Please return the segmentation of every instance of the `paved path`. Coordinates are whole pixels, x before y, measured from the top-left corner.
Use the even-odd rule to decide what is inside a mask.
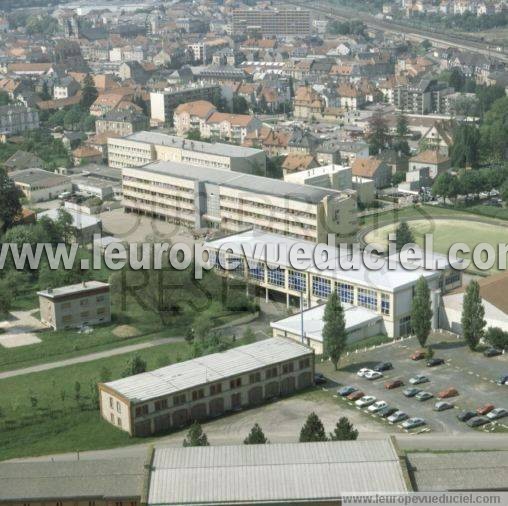
[[[40,372],[63,367],[110,357],[144,349],[171,343],[184,341],[184,337],[171,337],[169,338],[163,338],[141,343],[89,354],[54,362],[41,364],[29,367],[0,373],[0,380],[33,373]]]

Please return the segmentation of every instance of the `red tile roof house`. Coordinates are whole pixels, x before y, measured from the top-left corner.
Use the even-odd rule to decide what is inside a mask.
[[[352,172],[353,176],[357,176],[373,180],[376,189],[384,188],[390,185],[391,181],[391,170],[387,163],[380,159],[372,156],[367,157],[362,157],[356,158],[352,165]]]

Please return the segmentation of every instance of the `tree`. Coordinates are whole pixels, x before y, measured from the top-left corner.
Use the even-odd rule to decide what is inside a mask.
[[[388,124],[386,118],[380,112],[376,112],[369,121],[369,132],[367,138],[369,145],[369,151],[371,155],[376,155],[385,149],[389,142],[388,129]]]
[[[396,131],[398,139],[402,140],[403,139],[407,136],[409,132],[407,115],[406,117],[403,113],[399,113],[397,116],[397,120]]]
[[[235,114],[247,114],[249,111],[249,106],[247,101],[243,96],[235,95],[233,97],[232,105],[233,111],[231,111]]]
[[[452,87],[458,92],[463,91],[466,81],[465,75],[463,73],[460,68],[454,67],[451,71],[448,83]]]
[[[466,292],[463,298],[463,304],[461,321],[462,327],[462,333],[465,340],[471,350],[475,350],[482,336],[483,336],[486,323],[484,319],[485,312],[480,294],[480,287],[477,281],[472,280],[466,288]]]
[[[17,186],[15,186],[14,181],[9,177],[4,169],[0,168],[0,230],[4,231],[13,226],[16,217],[20,214],[22,209],[21,202],[22,193]]]
[[[356,440],[358,437],[358,430],[355,429],[353,425],[348,419],[347,417],[341,417],[335,427],[333,433],[330,433],[330,440],[335,441],[352,440]]]
[[[447,198],[453,197],[457,197],[460,191],[460,185],[457,177],[447,172],[445,172],[438,175],[433,184],[432,188],[432,192],[435,197],[439,196],[443,198],[443,203],[445,203]]]
[[[399,251],[407,244],[413,243],[415,242],[413,234],[411,230],[406,222],[401,222],[396,230],[396,250]]]
[[[246,344],[254,343],[256,340],[256,336],[254,332],[251,327],[247,327],[244,332],[242,336],[242,338]]]
[[[10,287],[3,280],[0,284],[0,316],[6,316],[9,312],[12,306],[12,296],[10,292]]]
[[[244,440],[244,444],[264,444],[269,443],[258,423],[255,423],[250,432],[248,436]]]
[[[186,437],[183,442],[183,447],[188,447],[209,446],[207,435],[203,431],[201,425],[196,421],[194,421],[189,430]]]
[[[122,375],[122,377],[127,377],[143,373],[147,371],[147,366],[146,361],[144,361],[138,354],[134,354],[127,362],[127,366]]]
[[[345,349],[347,342],[347,336],[346,332],[344,311],[336,291],[333,291],[329,296],[326,304],[323,318],[324,324],[322,333],[323,339],[323,354],[331,360],[336,371],[337,365]]]
[[[431,307],[430,290],[424,277],[423,276],[418,279],[415,288],[415,294],[412,301],[411,322],[412,329],[419,342],[420,346],[425,347],[426,342],[430,333],[432,326],[432,320],[433,312]]]
[[[193,324],[194,335],[200,339],[204,339],[208,337],[213,328],[213,323],[211,317],[208,315],[203,313],[199,315],[194,319]]]
[[[98,96],[98,91],[95,85],[93,77],[88,73],[83,80],[82,89],[82,94],[80,104],[84,109],[89,110],[92,104],[94,103]]]
[[[80,382],[76,381],[74,386],[74,390],[75,398],[76,402],[79,402],[81,398],[81,386]]]
[[[486,159],[499,160],[505,160],[508,149],[508,96],[495,101],[492,105],[491,109],[486,115],[480,129],[480,140],[482,152]]]
[[[457,126],[454,131],[453,138],[453,143],[450,155],[452,167],[466,168],[465,167],[477,168],[479,164],[480,142],[480,131],[475,125],[463,123]]]
[[[49,92],[49,89],[47,81],[44,81],[42,85],[42,87],[41,91],[39,95],[41,99],[41,100],[46,101],[51,99],[51,96]]]
[[[313,411],[308,417],[300,432],[299,442],[316,442],[327,441],[327,438],[323,424],[319,418]]]
[[[201,139],[201,134],[199,129],[195,128],[190,130],[187,132],[187,139],[195,141],[200,141]]]
[[[486,333],[485,337],[489,344],[494,347],[500,349],[508,349],[508,332],[503,331],[501,328],[495,327],[489,327]]]

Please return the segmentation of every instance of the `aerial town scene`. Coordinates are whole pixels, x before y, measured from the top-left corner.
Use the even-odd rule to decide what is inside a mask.
[[[468,504],[508,504],[508,0],[0,0],[0,506],[64,506]]]

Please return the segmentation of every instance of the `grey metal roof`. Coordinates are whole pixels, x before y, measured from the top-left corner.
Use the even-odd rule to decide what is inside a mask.
[[[30,185],[36,185],[40,187],[48,187],[57,186],[69,181],[68,177],[57,174],[53,172],[37,168],[30,168],[24,170],[16,171],[10,174],[10,176],[15,182]]]
[[[5,463],[0,464],[0,501],[22,501],[51,499],[108,498],[133,498],[140,497],[143,485],[144,471],[144,458],[135,457],[106,460],[86,461]]]
[[[184,149],[191,151],[200,152],[229,157],[243,157],[263,153],[263,151],[259,149],[244,147],[221,143],[211,143],[200,141],[193,141],[180,137],[153,131],[138,131],[124,138],[131,141],[136,141],[173,147]]]
[[[409,468],[419,491],[468,490],[508,490],[508,451],[477,451],[473,452],[433,453],[408,453]]]
[[[107,383],[106,386],[134,402],[141,402],[191,388],[211,382],[242,374],[273,364],[297,358],[312,353],[309,348],[293,341],[282,338],[272,338],[263,341],[208,355],[183,362],[174,364],[152,371],[132,376]]]
[[[327,196],[338,198],[344,197],[349,194],[335,190],[293,183],[261,176],[240,173],[205,167],[196,166],[177,162],[160,161],[148,164],[134,170],[143,170],[198,181],[206,182],[246,191],[309,203],[319,203]]]
[[[267,503],[272,501],[337,500],[342,494],[353,493],[383,492],[400,493],[407,490],[399,460],[389,439],[383,440],[227,446],[184,448],[160,448],[155,451],[148,500],[148,505],[173,504],[246,504]]]
[[[67,295],[81,293],[85,294],[90,291],[97,290],[95,289],[109,287],[109,283],[106,283],[92,280],[81,283],[54,288],[49,292],[48,290],[44,290],[36,293],[39,295],[50,298],[55,298],[62,297]]]

